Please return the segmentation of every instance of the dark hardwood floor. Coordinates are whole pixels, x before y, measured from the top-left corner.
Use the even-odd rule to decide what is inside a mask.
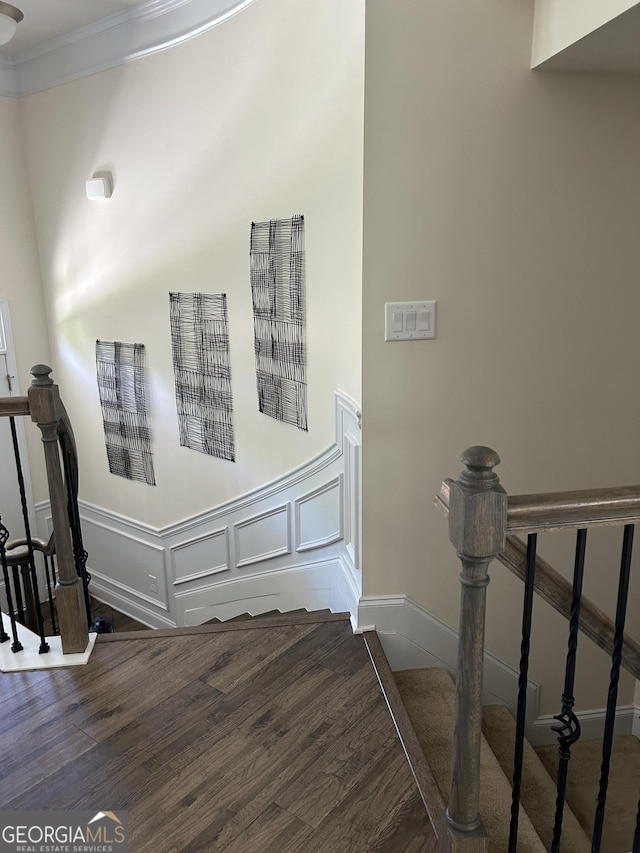
[[[128,810],[131,853],[192,853],[208,851],[247,853],[424,853],[436,850],[433,834],[361,637],[353,635],[348,621],[307,622],[297,616],[298,624],[236,623],[233,630],[217,625],[194,634],[99,637],[87,667],[0,675],[0,802],[2,808]]]

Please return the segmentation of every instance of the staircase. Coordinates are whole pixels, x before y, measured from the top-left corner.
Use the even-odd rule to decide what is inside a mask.
[[[640,853],[640,745],[636,738],[614,739],[620,673],[623,668],[640,681],[640,644],[625,632],[635,528],[640,520],[640,486],[509,496],[493,469],[501,460],[492,448],[475,445],[461,455],[465,468],[456,480],[444,479],[435,504],[448,517],[449,535],[461,564],[461,595],[456,685],[443,670],[415,670],[392,675],[376,635],[365,639],[438,842],[438,853],[539,853]],[[495,559],[524,582],[518,690],[515,722],[504,707],[482,708],[488,568]],[[563,650],[554,650],[554,659],[564,657],[564,684],[555,731],[559,745],[535,750],[526,741],[527,689],[533,618],[533,600],[537,593],[568,621],[568,641]],[[573,706],[579,631],[610,656],[611,662],[602,744],[580,741],[581,727]],[[575,532],[575,552],[571,582],[537,554],[538,535],[561,530]],[[587,537],[591,527],[620,527],[620,548],[611,566],[587,560]],[[583,594],[583,579],[592,571],[606,571],[612,587],[617,576],[615,615],[613,620]]]
[[[449,791],[451,772],[451,749],[455,703],[455,685],[447,670],[434,668],[394,672],[394,680],[420,744],[428,760],[443,798]],[[489,850],[502,853],[508,849],[515,729],[515,723],[507,707],[495,705],[483,708],[481,759],[480,809],[489,839]],[[522,853],[542,853],[551,849],[558,759],[558,747],[553,745],[534,748],[525,742],[518,849]],[[601,853],[628,853],[634,833],[640,777],[640,741],[632,735],[615,738]],[[572,750],[563,823],[562,853],[590,853],[602,753],[601,740],[591,740],[576,744]]]

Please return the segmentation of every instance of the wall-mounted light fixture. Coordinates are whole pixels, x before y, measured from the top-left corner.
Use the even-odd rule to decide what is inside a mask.
[[[23,19],[24,15],[22,11],[16,7],[2,0],[0,0],[0,46],[9,42],[16,32],[17,26]]]
[[[88,199],[93,200],[107,199],[111,197],[113,190],[113,183],[111,174],[107,172],[94,173],[93,178],[86,180],[86,193]]]

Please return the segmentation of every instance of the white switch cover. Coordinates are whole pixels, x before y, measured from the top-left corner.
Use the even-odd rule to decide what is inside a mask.
[[[385,341],[416,340],[432,339],[436,338],[436,301],[414,301],[416,302],[385,303]]]

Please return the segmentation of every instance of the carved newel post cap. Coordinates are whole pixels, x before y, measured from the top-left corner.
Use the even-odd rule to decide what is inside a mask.
[[[465,450],[461,455],[460,460],[466,465],[466,470],[461,473],[459,480],[463,485],[482,490],[489,490],[498,485],[499,479],[492,469],[501,463],[500,456],[492,448],[484,446],[473,446]]]
[[[449,506],[449,536],[459,555],[471,558],[491,558],[503,549],[506,534],[507,512],[507,496],[493,468],[500,463],[500,457],[493,449],[483,446],[473,446],[462,452],[461,459],[466,467],[457,480],[450,485]]]
[[[43,364],[37,364],[31,368],[30,373],[35,377],[32,381],[32,386],[49,386],[54,384],[50,376],[52,369],[50,366]]]

